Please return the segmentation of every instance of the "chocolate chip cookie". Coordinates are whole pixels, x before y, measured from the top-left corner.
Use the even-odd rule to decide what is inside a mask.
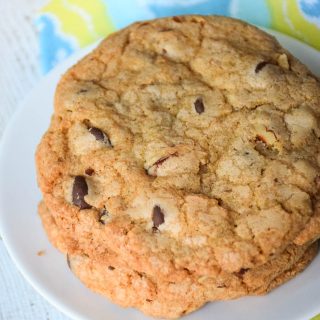
[[[49,128],[38,146],[36,157],[39,186],[52,223],[46,227],[49,234],[58,230],[59,248],[73,257],[86,257],[83,269],[96,265],[95,274],[110,283],[103,270],[110,264],[110,257],[125,269],[124,273],[137,272],[161,284],[163,290],[170,290],[172,282],[178,285],[194,279],[209,279],[205,286],[210,292],[212,284],[222,274],[231,279],[245,272],[245,278],[268,265],[270,269],[284,255],[298,257],[296,250],[301,251],[300,257],[278,270],[279,277],[272,282],[259,273],[250,280],[254,288],[264,288],[261,293],[281,283],[305,267],[314,255],[316,245],[311,246],[320,236],[319,190],[320,140],[319,114],[320,86],[318,79],[271,36],[256,28],[238,20],[215,16],[183,16],[136,23],[108,37],[91,53],[74,66],[62,77],[56,90],[54,114]],[[234,286],[227,286],[220,297],[204,293],[203,287],[197,287],[195,294],[204,298],[192,307],[184,299],[174,315],[165,305],[171,302],[163,300],[157,312],[148,304],[132,303],[147,313],[168,318],[193,310],[207,301],[234,298],[233,290],[243,290],[243,283],[238,281]],[[78,275],[87,285],[123,304],[108,291],[90,284],[87,276],[82,276]],[[255,293],[248,290],[236,296]],[[284,271],[295,270],[284,276]]]

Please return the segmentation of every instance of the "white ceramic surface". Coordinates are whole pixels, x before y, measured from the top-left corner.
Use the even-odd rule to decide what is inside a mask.
[[[112,320],[140,320],[149,319],[136,310],[120,308],[107,300],[89,291],[76,279],[66,266],[65,257],[50,245],[42,228],[36,209],[41,196],[36,183],[34,161],[34,154],[36,146],[48,125],[53,106],[53,96],[56,84],[62,73],[92,48],[92,46],[71,58],[48,75],[42,82],[28,97],[14,116],[3,137],[0,152],[0,231],[11,257],[27,280],[50,302],[69,316],[76,319],[99,320],[105,319]],[[274,319],[289,320],[308,319],[320,312],[320,278],[319,274],[320,262],[320,254],[308,269],[291,281],[263,297],[252,297],[244,298],[233,301],[209,303],[203,308],[182,319],[189,320],[202,320],[211,319],[228,320],[232,319],[243,320],[265,320]],[[277,37],[280,42],[302,61],[316,74],[320,77],[320,53],[313,49],[289,37],[269,31]],[[36,255],[39,250],[45,250],[45,254],[41,256]]]

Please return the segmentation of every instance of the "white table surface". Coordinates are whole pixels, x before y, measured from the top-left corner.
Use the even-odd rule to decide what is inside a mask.
[[[41,78],[40,72],[38,68],[38,52],[36,31],[32,23],[32,20],[36,13],[36,9],[42,6],[47,0],[0,0],[0,12],[1,14],[0,25],[0,138],[10,117],[17,108],[19,104],[24,97]],[[63,315],[41,297],[23,278],[11,260],[7,252],[2,240],[0,240],[0,320],[67,320],[68,318]]]

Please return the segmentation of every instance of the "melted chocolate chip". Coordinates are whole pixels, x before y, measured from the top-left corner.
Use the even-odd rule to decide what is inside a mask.
[[[95,172],[94,169],[90,168],[88,168],[85,170],[85,174],[86,174],[90,176],[92,176],[94,173]]]
[[[202,98],[197,98],[195,102],[194,103],[195,109],[198,114],[200,114],[204,112],[204,106]]]
[[[270,63],[267,61],[262,61],[258,63],[255,69],[255,73],[258,73],[268,64]]]
[[[79,206],[80,210],[85,209],[89,209],[93,207],[87,203],[84,199],[84,198],[88,193],[88,186],[84,177],[82,176],[76,176],[74,180],[72,192],[72,201],[74,205]]]
[[[94,127],[89,127],[88,129],[90,133],[94,136],[97,141],[100,141],[106,144],[111,146],[111,142],[109,138],[103,131],[98,128]]]
[[[108,266],[108,269],[112,271],[115,269],[113,266]]]
[[[157,228],[166,221],[164,219],[164,214],[161,209],[157,204],[153,209],[152,215],[152,219],[154,227]]]

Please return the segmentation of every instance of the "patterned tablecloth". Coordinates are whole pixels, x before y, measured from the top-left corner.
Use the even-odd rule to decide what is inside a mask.
[[[40,38],[41,60],[43,71],[48,71],[56,64],[74,51],[95,41],[106,35],[135,21],[173,15],[188,14],[214,14],[235,17],[264,27],[274,29],[286,33],[320,49],[320,0],[89,0],[50,0],[47,5],[43,7],[36,21],[40,32]]]
[[[59,62],[78,49],[93,42],[115,30],[135,21],[168,15],[187,14],[191,13],[208,14],[212,13],[237,17],[259,25],[279,30],[302,40],[320,50],[320,0],[89,0],[0,0],[0,10],[1,14],[0,25],[0,137],[10,117],[28,91],[40,80],[41,72],[47,72]],[[0,239],[0,320],[66,320],[67,318],[51,306],[25,282],[10,259],[2,242]],[[35,18],[39,37],[32,21]],[[37,8],[42,8],[40,14],[35,13]]]
[[[35,9],[44,4],[45,0],[0,0],[0,11],[1,15],[0,24],[0,106],[0,138],[8,121],[20,102],[40,78],[40,72],[38,67],[39,55],[37,36],[32,20],[35,14]],[[0,320],[67,320],[68,318],[63,315],[41,297],[23,278],[11,260],[6,250],[2,240],[0,240]]]

